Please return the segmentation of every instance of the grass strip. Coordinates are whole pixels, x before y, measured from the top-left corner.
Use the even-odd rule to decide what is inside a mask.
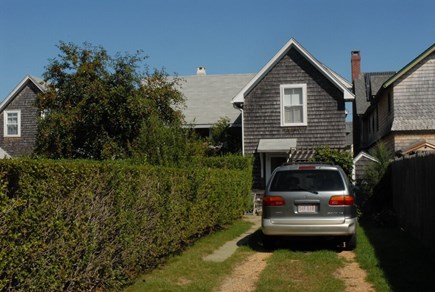
[[[314,247],[301,243],[295,245],[291,244],[274,251],[272,256],[269,258],[267,267],[262,273],[258,282],[256,291],[335,291],[344,291],[344,283],[333,274],[343,265],[343,260],[338,258],[336,250],[324,248],[316,243]]]
[[[227,260],[219,263],[204,261],[203,257],[210,254],[228,241],[236,238],[248,230],[253,224],[243,221],[238,221],[227,229],[218,232],[198,240],[195,244],[180,255],[171,258],[164,264],[158,268],[142,276],[130,287],[125,290],[126,292],[147,291],[210,291],[219,286],[225,277],[230,274],[234,266],[248,256],[254,252],[247,247],[241,247]]]

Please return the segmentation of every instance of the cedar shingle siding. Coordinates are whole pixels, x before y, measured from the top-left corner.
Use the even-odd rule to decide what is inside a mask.
[[[40,91],[33,83],[28,81],[24,88],[20,91],[14,99],[8,104],[4,110],[21,110],[21,137],[4,137],[3,130],[4,132],[4,112],[1,112],[0,117],[0,128],[1,132],[0,139],[0,147],[4,149],[7,153],[13,157],[19,156],[23,156],[32,154],[34,147],[37,128],[37,121],[38,111],[35,105],[36,96]]]
[[[297,138],[297,147],[315,147],[319,146],[346,147],[345,106],[342,92],[322,74],[305,58],[296,49],[292,48],[245,97],[244,109],[245,113],[245,147],[246,153],[255,153],[259,139],[278,138]],[[281,127],[280,116],[280,85],[307,83],[307,107],[308,125],[295,127]],[[264,183],[260,180],[260,163],[257,157],[254,167],[254,187],[262,188]]]
[[[393,153],[399,154],[410,146],[422,141],[433,143],[435,137],[435,44],[425,51],[398,72],[394,74],[390,72],[366,73],[354,80],[354,91],[357,97],[354,105],[357,106],[354,116],[355,153],[369,149],[380,141],[384,142]],[[378,77],[378,84],[382,79],[382,86],[378,86],[369,94],[365,89],[374,87],[369,85],[373,80],[367,77]],[[372,97],[368,102],[367,96]]]
[[[357,184],[360,184],[364,178],[366,168],[367,168],[370,164],[375,163],[377,163],[370,159],[365,157],[362,157],[355,163],[354,168],[355,166],[355,180]]]

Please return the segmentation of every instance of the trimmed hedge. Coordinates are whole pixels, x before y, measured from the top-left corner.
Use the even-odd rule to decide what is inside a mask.
[[[145,270],[156,266],[165,256],[178,252],[200,235],[214,228],[228,224],[242,215],[250,199],[251,176],[250,167],[244,171],[237,170],[202,168],[179,169],[132,165],[124,162],[55,161],[23,160],[1,160],[0,165],[0,290],[39,291],[118,289],[136,277]]]
[[[194,157],[192,160],[180,162],[180,167],[185,167],[189,168],[196,167],[203,168],[203,167],[207,168],[226,169],[231,170],[252,171],[252,157],[244,157],[240,155],[234,154],[229,154],[224,156],[198,157]],[[152,165],[141,159],[131,159],[127,160],[124,160],[124,162],[134,165],[143,165],[145,164]]]
[[[213,157],[198,158],[194,159],[192,163],[197,167],[203,167],[223,169],[230,169],[237,170],[248,171],[252,172],[252,157],[245,157],[238,155],[233,155],[229,154],[229,155]]]

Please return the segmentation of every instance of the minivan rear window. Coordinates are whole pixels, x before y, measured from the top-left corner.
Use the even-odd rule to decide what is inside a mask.
[[[339,171],[333,170],[285,170],[283,171],[277,171],[274,176],[270,186],[270,191],[299,191],[303,190],[318,191],[337,191],[345,189],[343,181]]]

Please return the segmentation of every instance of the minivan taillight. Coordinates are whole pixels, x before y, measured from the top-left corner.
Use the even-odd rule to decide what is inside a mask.
[[[355,204],[354,203],[354,197],[352,196],[343,196],[339,195],[341,196],[332,196],[329,201],[329,205],[334,206],[339,206],[346,205],[346,206]]]
[[[279,196],[265,196],[263,199],[263,206],[281,206],[285,205],[285,201],[283,197]]]

